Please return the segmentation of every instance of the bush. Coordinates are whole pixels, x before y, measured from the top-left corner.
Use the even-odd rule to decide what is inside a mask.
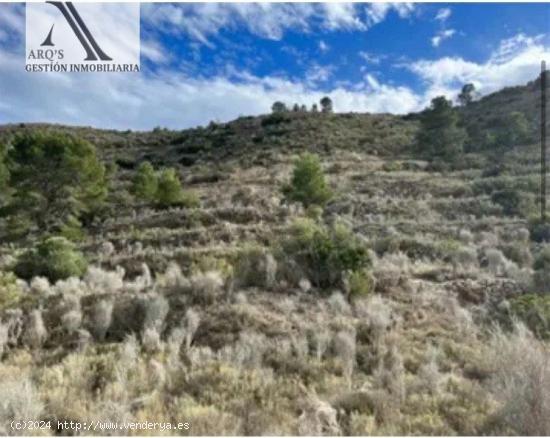
[[[85,234],[82,228],[82,224],[80,222],[77,218],[73,216],[69,216],[66,222],[60,227],[59,231],[59,235],[71,241],[75,242],[79,242],[85,239]]]
[[[515,325],[513,333],[506,333],[499,331],[493,334],[488,343],[488,350],[483,355],[493,370],[487,386],[495,399],[498,408],[487,423],[487,428],[482,435],[521,436],[548,436],[550,432],[550,421],[548,415],[548,406],[550,406],[550,374],[548,349],[536,339],[522,325]]]
[[[529,193],[519,191],[515,189],[507,189],[505,190],[497,191],[492,194],[491,197],[492,202],[501,206],[503,210],[504,214],[512,216],[528,216],[533,213],[535,206],[533,195]]]
[[[200,203],[198,198],[194,193],[184,191],[175,169],[171,168],[162,170],[158,177],[158,186],[155,197],[157,204],[162,207],[179,206],[190,208],[198,207]]]
[[[343,280],[343,274],[347,271],[358,272],[371,266],[371,261],[367,249],[348,228],[341,224],[337,224],[330,228],[317,223],[309,219],[299,219],[292,225],[287,238],[283,240],[281,246],[282,252],[296,264],[313,284],[321,288],[327,288],[334,285],[340,286]]]
[[[317,205],[324,206],[332,196],[331,191],[326,181],[318,156],[312,154],[306,153],[295,162],[292,178],[290,184],[285,185],[282,190],[284,195],[288,200],[296,202],[301,202],[306,208],[312,205]]]
[[[132,193],[139,198],[149,202],[153,201],[157,192],[158,184],[158,177],[153,167],[150,162],[146,161],[146,162],[141,163],[133,180]]]
[[[145,162],[140,165],[136,174],[134,177],[131,191],[134,196],[147,202],[155,203],[160,207],[165,208],[175,206],[180,206],[188,208],[195,208],[200,205],[200,201],[194,192],[184,191],[176,171],[174,168],[168,168],[156,173],[150,162]]]
[[[175,170],[170,168],[161,171],[158,181],[158,186],[155,199],[158,204],[163,207],[167,207],[181,204],[183,196],[183,190],[178,176]]]
[[[29,279],[36,276],[42,276],[47,278],[52,282],[73,276],[79,277],[86,271],[87,263],[83,255],[75,249],[73,244],[63,237],[50,237],[41,241],[36,247],[29,250],[20,257],[15,267],[15,272],[20,278]]]
[[[17,283],[17,279],[13,273],[6,272],[0,272],[0,310],[16,306],[21,299],[21,295],[22,293],[21,289]]]
[[[374,291],[375,282],[373,277],[368,270],[364,269],[363,270],[355,271],[351,272],[348,278],[348,282],[349,294],[350,298],[357,298],[364,297],[370,294]]]
[[[529,222],[529,228],[531,239],[536,242],[550,242],[550,218],[543,220],[539,217],[535,217],[537,218],[532,218]]]
[[[523,113],[515,111],[508,114],[499,120],[498,121],[500,125],[494,137],[494,141],[497,147],[512,147],[532,140],[531,130],[528,121]]]
[[[543,339],[550,339],[550,296],[546,295],[532,294],[526,294],[511,300],[511,308],[513,315],[522,320],[529,328],[534,333],[539,337]]]
[[[275,284],[277,271],[277,263],[270,252],[263,247],[251,244],[247,244],[239,251],[235,269],[235,282],[240,287],[254,287],[270,288]]]

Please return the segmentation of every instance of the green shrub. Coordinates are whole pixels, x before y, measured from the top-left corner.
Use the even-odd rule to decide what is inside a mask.
[[[345,271],[355,272],[371,267],[371,261],[366,247],[348,228],[341,224],[337,224],[330,228],[317,223],[310,219],[298,219],[292,226],[287,237],[282,241],[281,246],[282,253],[298,266],[312,283],[319,288],[326,288],[336,285],[341,285]]]
[[[200,205],[200,200],[196,193],[194,191],[184,190],[182,195],[181,200],[179,205],[186,208],[198,208]]]
[[[320,220],[323,214],[323,208],[317,205],[311,205],[306,209],[305,213],[307,217],[315,221]]]
[[[361,269],[363,270],[354,271],[350,274],[348,278],[349,286],[349,294],[351,299],[355,298],[364,297],[370,294],[374,291],[375,283],[374,279],[371,273],[366,269]]]
[[[165,208],[175,206],[180,206],[188,208],[197,208],[200,204],[200,200],[194,192],[184,191],[176,171],[174,168],[169,168],[156,172],[150,162],[143,162],[139,167],[133,181],[131,191],[134,196],[147,202],[155,203],[160,207]]]
[[[326,181],[319,158],[315,154],[306,153],[296,161],[291,182],[283,187],[282,192],[288,200],[296,202],[301,202],[306,208],[312,205],[324,206],[333,195]]]
[[[160,172],[158,180],[158,186],[155,197],[156,202],[161,206],[166,207],[178,205],[181,203],[183,196],[183,190],[178,176],[175,169],[169,168],[170,169],[165,169]]]
[[[194,193],[184,191],[175,169],[169,168],[161,171],[158,178],[158,186],[155,197],[157,204],[162,207],[179,206],[190,208],[197,207],[200,203],[198,198]]]
[[[529,228],[531,239],[536,242],[550,242],[550,217],[543,221],[540,217],[536,217],[529,220]]]
[[[267,116],[263,118],[261,124],[263,127],[267,127],[271,125],[277,125],[283,123],[289,123],[291,120],[290,116],[286,114],[283,112],[278,112]]]
[[[73,216],[69,216],[66,222],[61,226],[59,231],[59,235],[71,241],[75,242],[79,242],[84,239],[85,235],[82,229],[82,226],[79,220]]]
[[[550,246],[545,246],[542,250],[537,256],[535,260],[534,267],[535,270],[542,270],[546,269],[550,270]]]
[[[530,250],[528,245],[521,243],[516,242],[514,243],[501,245],[498,249],[502,251],[506,258],[512,261],[517,264],[521,267],[530,267],[533,260]]]
[[[513,315],[519,318],[539,337],[545,339],[550,339],[550,295],[526,294],[512,300],[511,301],[511,308]]]
[[[524,143],[532,140],[531,130],[528,122],[524,114],[520,112],[514,111],[503,117],[498,121],[500,125],[496,132],[494,140],[496,147],[509,147]]]
[[[141,163],[133,180],[132,185],[132,193],[137,197],[146,201],[150,202],[154,200],[157,192],[158,184],[158,177],[153,167],[150,162],[146,161],[146,162]]]
[[[46,238],[39,243],[36,247],[31,249],[26,252],[19,258],[15,267],[15,272],[20,278],[27,279],[37,276],[43,276],[48,278],[52,282],[73,276],[79,277],[86,271],[87,263],[83,255],[76,249],[74,245],[64,237],[55,236]]]
[[[515,189],[506,189],[504,190],[496,191],[491,196],[492,202],[501,206],[503,210],[504,214],[512,216],[521,216],[523,217],[528,216],[533,213],[535,206],[533,195],[530,193],[522,192]]]
[[[22,295],[21,289],[17,283],[17,278],[13,273],[7,272],[0,272],[0,311],[7,308],[14,307],[20,302]]]

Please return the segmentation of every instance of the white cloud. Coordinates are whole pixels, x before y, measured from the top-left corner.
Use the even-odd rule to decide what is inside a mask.
[[[442,8],[438,10],[435,19],[441,23],[441,28],[431,39],[431,43],[433,47],[439,47],[441,43],[445,40],[450,38],[456,33],[456,29],[446,29],[446,23],[452,13],[451,8]]]
[[[366,30],[367,26],[363,23],[359,17],[359,13],[358,9],[354,3],[323,3],[322,6],[324,10],[324,19],[325,27],[331,30],[345,29],[346,30]]]
[[[538,75],[541,59],[550,59],[550,49],[543,44],[542,37],[519,34],[512,38],[502,41],[484,63],[471,62],[460,57],[448,57],[432,60],[418,60],[407,67],[424,82],[424,90],[416,92],[407,87],[387,84],[380,75],[366,74],[361,83],[328,82],[334,70],[333,66],[313,66],[304,80],[272,76],[258,77],[242,69],[233,69],[229,65],[222,74],[209,78],[202,78],[161,67],[153,74],[88,74],[24,73],[22,49],[10,44],[0,44],[0,122],[51,122],[123,129],[149,129],[158,125],[179,129],[207,123],[211,120],[229,121],[240,115],[254,115],[268,112],[274,100],[310,105],[326,94],[333,100],[336,111],[379,112],[406,113],[424,108],[432,97],[442,94],[453,98],[464,83],[473,82],[481,93],[485,94],[510,85],[524,84]],[[157,63],[163,63],[163,49],[153,40],[145,40],[144,56]],[[21,10],[14,10],[15,17],[7,18],[8,14],[0,14],[3,20],[10,23],[11,38],[23,32],[20,23]],[[281,21],[270,26],[264,23],[257,28],[276,33],[276,29],[283,29]],[[387,6],[377,6],[379,19],[388,12]],[[375,56],[364,52],[361,56],[367,61]],[[171,19],[179,21],[176,8]],[[318,88],[319,82],[324,85],[322,92]],[[205,37],[212,35],[203,28]],[[408,9],[401,7],[404,15]]]
[[[382,55],[377,55],[364,51],[359,51],[359,56],[365,61],[370,64],[379,65],[383,57]]]
[[[0,15],[0,43],[7,43],[12,38],[19,39],[24,35],[25,29],[24,5],[15,3],[15,4],[3,4]]]
[[[290,28],[304,30],[308,30],[308,19],[313,16],[315,9],[312,4],[236,3],[190,3],[186,4],[142,4],[142,17],[150,25],[161,32],[176,33],[183,33],[204,44],[212,45],[210,38],[216,35],[223,30],[233,29],[239,26],[244,26],[253,34],[269,39],[277,40],[281,39],[285,31]]]
[[[329,80],[332,75],[334,70],[334,66],[325,66],[315,65],[309,69],[306,73],[306,81],[308,85],[313,86],[319,83],[326,82]]]
[[[444,22],[451,16],[452,12],[450,8],[441,8],[443,9],[439,9],[435,17],[435,21],[436,20]]]
[[[367,82],[369,86],[373,89],[380,89],[380,85],[378,81],[373,75],[369,74],[367,74],[366,77]]]
[[[508,62],[525,50],[535,47],[541,43],[545,35],[539,35],[532,37],[527,36],[521,33],[509,38],[501,41],[497,50],[491,55],[491,61],[498,64]]]
[[[321,51],[322,52],[326,52],[331,49],[330,48],[329,45],[322,40],[320,40],[319,43],[319,48]]]
[[[400,18],[406,18],[413,12],[414,8],[414,4],[410,3],[386,3],[378,2],[370,4],[366,7],[367,21],[368,26],[370,27],[383,21],[391,10],[395,10]]]
[[[260,78],[249,74],[242,74],[240,81],[234,82],[226,77],[203,79],[192,78],[175,72],[165,72],[154,75],[134,74],[70,74],[54,73],[24,74],[20,56],[0,51],[0,92],[4,106],[2,122],[48,122],[122,129],[150,129],[155,126],[165,126],[177,129],[206,124],[211,120],[229,121],[241,115],[254,115],[269,112],[272,103],[277,100],[308,105],[319,101],[323,95],[329,95],[333,100],[336,111],[392,112],[405,113],[418,108],[419,98],[407,87],[393,87],[379,84],[359,90],[351,90],[339,87],[326,91],[321,91],[311,87],[306,83],[275,77]]]
[[[448,29],[440,31],[436,36],[435,36],[431,38],[431,42],[432,46],[437,47],[445,40],[450,38],[457,32],[453,29]]]
[[[540,59],[550,59],[550,48],[543,45],[540,37],[529,37],[523,34],[519,34],[509,39],[503,40],[485,63],[478,63],[465,60],[460,57],[446,57],[435,60],[419,60],[406,67],[423,79],[427,88],[426,98],[431,98],[439,94],[444,94],[453,98],[464,83],[473,82],[482,94],[486,94],[508,86],[523,84],[537,77],[540,70]]]
[[[171,60],[171,56],[169,54],[159,43],[154,40],[143,40],[142,38],[140,45],[141,53],[141,57],[149,60],[156,64],[165,64]]]
[[[336,3],[197,3],[175,4],[142,4],[142,15],[148,24],[159,32],[178,34],[182,33],[208,46],[214,46],[212,39],[222,31],[241,27],[260,37],[279,41],[285,32],[292,29],[307,32],[313,29],[334,31],[341,30],[355,30],[364,31],[384,20],[392,9],[402,18],[408,17],[414,9],[414,5],[410,3],[371,3],[364,10],[361,3]]]

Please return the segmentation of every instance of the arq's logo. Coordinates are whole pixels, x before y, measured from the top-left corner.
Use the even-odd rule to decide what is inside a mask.
[[[140,41],[139,36],[139,3],[79,3],[78,8],[71,2],[48,1],[44,3],[26,3],[26,70],[30,72],[139,72]]]
[[[47,3],[56,7],[61,13],[69,25],[88,56],[83,60],[90,61],[96,61],[100,59],[104,61],[110,61],[112,60],[100,47],[79,14],[72,2],[58,2],[48,1]],[[46,38],[40,46],[54,46],[52,39],[52,35],[54,26],[53,24]]]

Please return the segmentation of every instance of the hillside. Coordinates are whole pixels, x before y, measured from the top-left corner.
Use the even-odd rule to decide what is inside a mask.
[[[538,144],[519,144],[498,152],[485,150],[464,155],[456,164],[431,163],[415,155],[413,144],[419,125],[416,116],[291,113],[242,118],[228,123],[181,131],[123,132],[87,128],[34,125],[0,127],[0,140],[22,130],[44,129],[68,132],[95,144],[103,160],[118,164],[106,214],[93,222],[78,245],[92,266],[84,276],[51,283],[42,278],[19,282],[13,299],[0,301],[0,397],[8,408],[0,407],[0,421],[25,413],[44,420],[190,421],[190,432],[169,431],[175,435],[323,434],[327,435],[418,434],[432,435],[549,434],[547,381],[548,300],[533,293],[547,269],[537,264],[545,247],[530,231],[528,217],[537,210]],[[373,282],[365,293],[354,295],[356,277],[338,272],[342,279],[322,288],[291,253],[286,241],[296,233],[296,219],[313,216],[321,230],[340,223],[353,234],[338,233],[334,246],[351,239],[369,252]],[[200,202],[198,208],[158,208],[133,198],[128,192],[138,164],[147,159],[157,167],[175,166],[185,188],[195,192]],[[318,153],[334,196],[321,213],[284,200],[280,189],[290,180],[296,156],[306,151]],[[462,110],[467,125],[518,110],[533,118],[534,84],[496,92]],[[0,270],[9,271],[30,241],[0,243]],[[517,204],[494,194],[512,190],[519,197]],[[298,254],[310,248],[298,241]]]
[[[223,163],[234,158],[241,158],[276,153],[286,153],[299,152],[305,149],[325,153],[338,149],[359,150],[370,153],[395,154],[412,143],[416,125],[397,116],[368,114],[331,114],[292,112],[256,117],[242,117],[231,122],[223,124],[211,123],[206,127],[202,127],[180,131],[170,131],[159,127],[151,132],[131,132],[107,131],[89,128],[54,127],[63,131],[71,132],[94,143],[105,155],[106,160],[115,157],[122,167],[131,167],[134,162],[146,159],[159,164],[175,163],[187,167],[196,163]],[[0,135],[5,136],[18,131],[21,126],[7,125],[0,128]],[[36,125],[28,124],[29,128],[50,127],[46,125]]]

